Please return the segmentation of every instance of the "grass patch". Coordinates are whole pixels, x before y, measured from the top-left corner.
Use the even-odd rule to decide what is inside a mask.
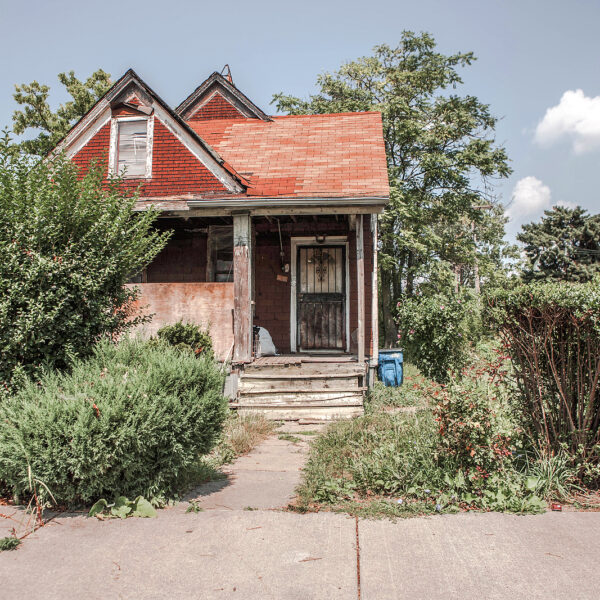
[[[491,366],[489,373],[478,368],[446,386],[440,386],[424,378],[412,367],[402,388],[385,388],[378,386],[371,392],[365,415],[350,421],[334,423],[313,441],[294,509],[301,512],[325,510],[340,511],[364,517],[402,517],[472,510],[532,513],[546,511],[548,499],[564,496],[573,490],[574,470],[562,458],[542,459],[531,451],[511,412],[508,397],[510,388]],[[414,406],[418,410],[393,410]]]
[[[289,433],[283,433],[278,435],[278,439],[281,440],[288,441],[293,443],[296,444],[302,441],[301,438],[298,437]]]
[[[223,440],[223,444],[229,447],[235,457],[248,453],[257,445],[266,438],[273,432],[277,425],[276,423],[267,419],[262,415],[242,415],[232,414],[226,422],[224,430]]]
[[[387,387],[381,381],[377,381],[373,387],[368,392],[365,404],[365,410],[368,412],[375,412],[381,410],[392,410],[396,408],[424,408],[428,406],[428,396],[432,388],[435,384],[423,377],[415,366],[409,363],[404,363],[404,384],[398,387]]]
[[[180,487],[189,489],[206,482],[222,479],[226,477],[219,469],[224,465],[230,463],[238,457],[249,452],[257,445],[271,434],[277,426],[277,423],[267,420],[263,415],[247,415],[241,416],[236,413],[232,413],[227,417],[219,442],[210,454],[200,457],[192,469],[185,474],[186,483]]]
[[[299,503],[307,506],[314,503],[334,505],[376,496],[390,496],[409,489],[428,489],[433,485],[440,486],[443,481],[443,475],[436,462],[435,432],[436,426],[432,415],[428,410],[414,414],[376,412],[353,420],[333,424],[319,437],[314,440],[299,491]]]
[[[5,537],[0,539],[0,551],[5,551],[14,550],[21,544],[21,540],[15,537]]]
[[[203,512],[204,508],[199,505],[198,501],[194,500],[191,500],[187,509],[186,508],[186,513],[194,513]]]

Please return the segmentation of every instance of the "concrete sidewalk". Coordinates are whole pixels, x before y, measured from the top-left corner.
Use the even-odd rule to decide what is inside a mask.
[[[198,513],[186,513],[187,502],[159,512],[158,518],[98,521],[77,515],[59,517],[25,540],[16,551],[0,553],[0,598],[22,599],[230,599],[358,599],[365,600],[410,599],[550,599],[589,600],[600,597],[595,577],[600,559],[600,513],[549,513],[538,516],[517,516],[498,514],[462,514],[410,519],[396,522],[356,520],[347,516],[324,513],[303,515],[273,510],[273,505],[284,506],[291,496],[307,446],[272,439],[232,465],[226,485],[200,488],[193,493],[206,510]]]

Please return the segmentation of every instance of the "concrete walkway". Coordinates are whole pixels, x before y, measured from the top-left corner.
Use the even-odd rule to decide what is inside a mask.
[[[300,515],[274,509],[289,502],[307,446],[272,438],[232,466],[226,484],[211,484],[194,491],[203,512],[186,513],[187,502],[159,512],[158,518],[100,521],[77,515],[59,517],[30,537],[16,551],[0,553],[0,597],[18,599],[230,599],[358,599],[363,600],[412,599],[556,599],[585,600],[599,597],[595,575],[600,557],[600,513],[553,513],[525,517],[496,514],[459,514],[397,521],[365,521],[328,513]]]

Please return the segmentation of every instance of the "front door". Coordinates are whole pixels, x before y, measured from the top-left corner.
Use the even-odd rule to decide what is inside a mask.
[[[345,289],[346,291],[345,246],[310,245],[297,247],[297,330],[298,350],[303,351],[344,351],[346,344],[346,329],[345,325],[346,305]]]

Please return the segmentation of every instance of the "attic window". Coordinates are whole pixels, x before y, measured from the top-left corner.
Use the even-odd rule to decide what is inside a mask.
[[[152,144],[151,119],[145,118],[125,118],[115,120],[114,129],[115,139],[114,143],[115,157],[113,163],[114,167],[113,171],[127,178],[147,178],[151,176],[151,148]]]

